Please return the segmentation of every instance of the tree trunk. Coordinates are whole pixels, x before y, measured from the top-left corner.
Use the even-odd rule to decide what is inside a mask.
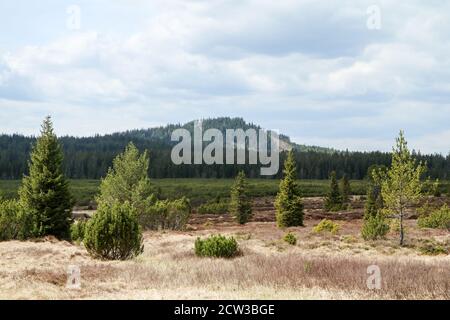
[[[403,209],[401,209],[400,216],[400,246],[403,246],[404,242],[404,238],[403,221]]]

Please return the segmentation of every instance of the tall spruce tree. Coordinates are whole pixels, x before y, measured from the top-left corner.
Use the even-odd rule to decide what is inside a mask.
[[[31,152],[31,159],[29,162],[29,175],[24,177],[19,192],[20,201],[27,214],[33,215],[34,227],[34,234],[38,236],[53,235],[59,238],[68,238],[72,221],[71,210],[74,203],[69,190],[69,186],[68,182],[63,174],[62,166],[63,160],[63,154],[62,149],[54,132],[51,119],[48,115],[42,124],[41,135],[37,140]]]
[[[408,148],[407,143],[402,130],[399,135],[396,141],[396,147],[393,148],[392,157],[392,163],[386,175],[377,176],[377,179],[381,186],[381,192],[384,203],[384,213],[392,215],[399,220],[400,230],[400,238],[399,240],[401,247],[404,243],[404,220],[407,208],[416,203],[421,199],[422,186],[421,177],[426,172],[426,167],[421,163],[417,163]]]
[[[252,212],[251,201],[248,195],[248,188],[244,171],[240,171],[236,177],[235,181],[231,189],[230,211],[233,216],[237,222],[241,224],[245,224],[250,219]]]
[[[281,181],[278,194],[275,201],[277,225],[281,228],[295,226],[303,226],[303,221],[304,215],[303,211],[304,207],[301,195],[300,187],[296,180],[296,164],[293,151],[292,150],[288,152],[288,156],[284,164],[284,179]]]
[[[338,211],[342,209],[342,198],[337,180],[336,173],[335,171],[332,171],[330,175],[330,189],[328,194],[325,200],[325,209],[328,211]]]

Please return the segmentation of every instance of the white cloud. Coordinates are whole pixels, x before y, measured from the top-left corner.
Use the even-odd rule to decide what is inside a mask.
[[[450,23],[446,16],[450,5],[441,1],[432,6],[416,1],[401,4],[393,1],[381,1],[382,28],[379,32],[366,29],[366,8],[372,2],[286,1],[251,0],[247,1],[141,1],[115,3],[110,7],[128,12],[128,20],[121,20],[121,31],[139,15],[140,28],[121,33],[111,24],[111,31],[99,22],[97,31],[94,20],[82,17],[90,27],[77,32],[65,33],[40,45],[29,45],[0,52],[0,92],[2,117],[14,120],[2,125],[1,131],[20,130],[26,133],[37,126],[21,119],[39,117],[48,112],[56,113],[58,122],[64,123],[64,133],[89,134],[170,122],[186,121],[193,118],[220,115],[238,115],[294,136],[303,137],[302,144],[336,143],[336,147],[353,149],[376,148],[386,149],[391,143],[390,136],[404,127],[424,150],[447,152],[450,146],[431,142],[429,137],[446,136],[450,114],[450,44],[446,40],[450,32]],[[83,15],[101,16],[101,7],[81,2]]]

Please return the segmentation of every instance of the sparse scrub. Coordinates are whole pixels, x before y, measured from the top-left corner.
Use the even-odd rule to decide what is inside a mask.
[[[143,252],[143,236],[138,221],[136,209],[128,203],[121,204],[117,203],[107,206],[101,203],[97,211],[87,224],[85,228],[84,244],[87,250],[93,257],[108,260],[126,260],[135,257]]]
[[[251,239],[252,237],[252,233],[241,233],[239,232],[235,234],[236,239],[241,240],[245,240],[247,241]]]
[[[358,242],[358,240],[355,236],[351,235],[345,235],[340,239],[344,242],[348,244],[354,243]]]
[[[364,240],[374,240],[384,238],[390,229],[389,224],[382,212],[383,206],[383,201],[381,191],[381,183],[377,179],[377,175],[385,175],[385,168],[371,167],[368,173],[369,184],[367,194],[367,200],[365,205],[365,209],[362,229],[361,230],[361,234]]]
[[[34,215],[27,214],[27,213],[22,206],[17,200],[0,200],[0,241],[17,240],[23,240],[35,236],[36,230],[36,223],[33,219]]]
[[[291,245],[296,245],[297,243],[297,238],[293,233],[289,232],[284,235],[283,240],[287,243]]]
[[[329,232],[332,234],[336,234],[338,233],[340,229],[340,225],[332,221],[327,219],[322,219],[324,220],[321,220],[319,224],[318,224],[313,228],[313,232],[318,233],[325,232]]]
[[[229,197],[229,191],[235,180],[226,178],[217,179],[185,178],[186,179],[176,178],[159,179],[153,178],[151,183],[155,190],[158,199],[166,199],[173,200],[185,196],[191,200],[193,206],[198,206],[203,203],[214,201],[219,196],[224,200]],[[100,180],[77,179],[71,179],[69,188],[71,193],[76,201],[75,206],[87,206],[95,201],[98,190],[100,184]],[[266,179],[253,178],[247,179],[248,183],[248,195],[253,198],[262,197],[275,196],[279,190],[279,180],[273,179]],[[300,185],[303,197],[321,197],[326,195],[328,191],[328,182],[325,180],[319,180],[303,179],[295,181]],[[21,182],[17,180],[0,180],[0,188],[5,199],[12,199],[17,197],[17,191]],[[366,181],[362,180],[352,181],[352,193],[356,195],[361,195],[366,193]],[[446,180],[445,186],[446,188],[448,183]]]
[[[424,182],[422,187],[423,189],[423,193],[434,197],[440,197],[442,196],[442,192],[441,190],[442,186],[440,180],[438,179],[432,181],[430,177],[428,177],[425,182]]]
[[[213,235],[205,239],[198,238],[195,242],[195,253],[197,256],[204,257],[227,258],[231,258],[237,255],[239,251],[237,241],[232,237],[227,238],[227,237],[220,235]]]
[[[71,240],[75,242],[82,242],[84,239],[87,221],[83,220],[78,220],[80,221],[77,221],[71,225]]]
[[[209,201],[199,206],[196,211],[200,214],[225,214],[228,212],[229,208],[228,202],[227,202],[223,200],[218,200],[220,201],[212,200],[214,201]]]
[[[436,179],[433,184],[432,193],[433,196],[436,197],[441,197],[442,193],[441,192],[441,187],[440,180],[438,179]]]
[[[389,218],[391,219],[387,219],[388,224],[389,226],[389,230],[396,233],[400,232],[400,224],[399,220],[394,218]],[[403,231],[405,235],[407,233],[407,229],[405,226]]]
[[[425,212],[420,215],[418,222],[419,227],[424,228],[433,228],[446,229],[450,230],[450,208],[445,203],[441,208],[433,210],[430,214],[425,213]]]
[[[162,230],[166,229],[171,230],[184,230],[188,221],[191,211],[191,207],[189,199],[185,198],[171,201],[169,200],[159,200],[155,203],[148,206],[139,216],[139,220],[144,229],[155,230]]]
[[[419,246],[419,250],[422,254],[427,255],[433,255],[431,256],[438,255],[446,255],[448,254],[448,250],[445,246],[445,245],[436,241],[427,239]]]
[[[364,215],[365,218],[370,217],[375,217],[382,210],[384,205],[381,192],[381,184],[378,178],[376,177],[385,175],[387,169],[385,167],[371,166],[367,174],[368,183],[366,199]]]
[[[129,203],[136,213],[138,220],[144,228],[154,230],[162,229],[181,230],[185,228],[188,219],[191,212],[191,207],[190,202],[186,197],[176,200],[158,200],[155,195],[157,189],[152,186],[148,177],[149,157],[146,151],[142,155],[133,143],[129,143],[125,151],[114,159],[113,166],[109,170],[107,177],[102,180],[100,187],[100,194],[97,200],[105,206],[117,203]]]
[[[390,227],[382,213],[379,213],[374,216],[369,216],[365,217],[363,224],[362,231],[361,229],[361,234],[364,240],[373,240],[380,239],[384,238],[389,231]]]
[[[389,240],[376,242],[376,249],[365,251],[358,237],[358,228],[353,228],[359,221],[344,222],[346,234],[356,236],[359,243],[339,246],[349,249],[330,251],[338,248],[333,241],[323,244],[323,237],[311,236],[299,247],[292,247],[288,251],[282,241],[272,238],[276,229],[273,224],[265,224],[253,231],[252,241],[246,241],[245,254],[236,259],[229,260],[196,258],[192,248],[197,237],[191,233],[158,233],[150,232],[146,234],[146,243],[151,243],[143,257],[125,263],[101,262],[85,257],[83,248],[56,241],[0,243],[2,284],[0,284],[0,298],[15,299],[63,299],[69,297],[73,299],[154,299],[191,299],[199,296],[206,299],[415,299],[449,300],[450,296],[449,264],[446,256],[430,256],[420,255],[419,246],[401,249]],[[82,290],[67,290],[65,286],[67,265],[74,263],[73,254],[82,264]],[[368,290],[366,284],[368,276],[365,270],[375,261],[382,271],[383,284],[381,290]],[[416,229],[414,235],[417,231],[422,238],[429,234],[443,234],[439,231]],[[251,226],[233,227],[227,231],[251,232]],[[273,245],[261,246],[260,241],[273,241],[285,250],[279,250]],[[439,240],[440,244],[450,248],[447,240]],[[298,238],[308,235],[295,232]],[[39,290],[29,290],[30,286]],[[408,225],[415,226],[409,220]]]

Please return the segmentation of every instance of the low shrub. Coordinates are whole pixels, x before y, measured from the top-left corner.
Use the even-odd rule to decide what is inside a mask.
[[[351,235],[345,235],[341,238],[341,242],[342,241],[349,244],[351,243],[355,243],[359,241],[358,240],[355,236]]]
[[[417,213],[419,216],[419,217],[423,216],[424,217],[429,215],[429,214],[437,209],[437,207],[436,205],[432,205],[428,199],[423,205],[417,208]]]
[[[210,201],[201,205],[197,208],[197,213],[202,214],[223,214],[227,213],[229,209],[229,205],[228,202],[222,201],[216,202],[218,201]]]
[[[424,183],[424,187],[425,189],[427,194],[436,197],[441,197],[442,194],[441,189],[441,184],[438,178],[434,181],[432,181],[429,179]]]
[[[117,203],[110,205],[100,203],[97,211],[85,226],[84,243],[87,250],[93,257],[108,260],[126,260],[135,257],[143,252],[143,237],[135,209],[127,202],[123,204]]]
[[[293,233],[289,232],[285,234],[283,238],[284,241],[291,245],[296,245],[297,243],[297,239],[295,235]]]
[[[144,229],[157,230],[163,229],[176,230],[184,230],[190,216],[191,210],[190,201],[184,197],[180,199],[171,201],[169,200],[158,200],[152,205],[147,207],[143,213],[139,216],[139,220]]]
[[[340,225],[332,221],[327,219],[323,219],[322,221],[313,228],[313,232],[317,233],[324,232],[329,232],[333,234],[337,234],[340,229]]]
[[[398,218],[392,218],[387,220],[388,222],[390,231],[396,233],[400,232],[400,222]],[[407,229],[404,225],[404,232],[406,232],[406,228]]]
[[[87,222],[84,220],[79,220],[71,225],[71,230],[70,228],[71,236],[71,240],[77,242],[82,242],[84,239],[86,226]]]
[[[443,254],[445,255],[449,253],[447,248],[446,248],[444,244],[439,243],[433,240],[425,240],[422,245],[419,246],[419,250],[422,254],[427,255],[438,255]]]
[[[326,202],[324,207],[327,212],[337,212],[342,211],[347,209],[341,204],[340,203],[336,204],[331,203],[327,202]]]
[[[16,200],[6,200],[4,201],[0,201],[0,241],[17,240],[24,240],[33,237],[37,234],[37,230],[35,220],[33,214],[27,212],[20,203]]]
[[[374,216],[365,217],[362,228],[361,234],[364,240],[374,240],[384,238],[391,228],[382,214],[377,214]]]
[[[229,258],[231,258],[237,255],[239,251],[237,241],[232,237],[227,238],[221,235],[213,235],[205,239],[198,238],[195,242],[195,253],[197,256],[204,257]]]
[[[450,208],[445,203],[440,209],[436,209],[429,214],[424,213],[419,216],[418,223],[419,227],[424,228],[431,228],[446,229],[450,230]]]

